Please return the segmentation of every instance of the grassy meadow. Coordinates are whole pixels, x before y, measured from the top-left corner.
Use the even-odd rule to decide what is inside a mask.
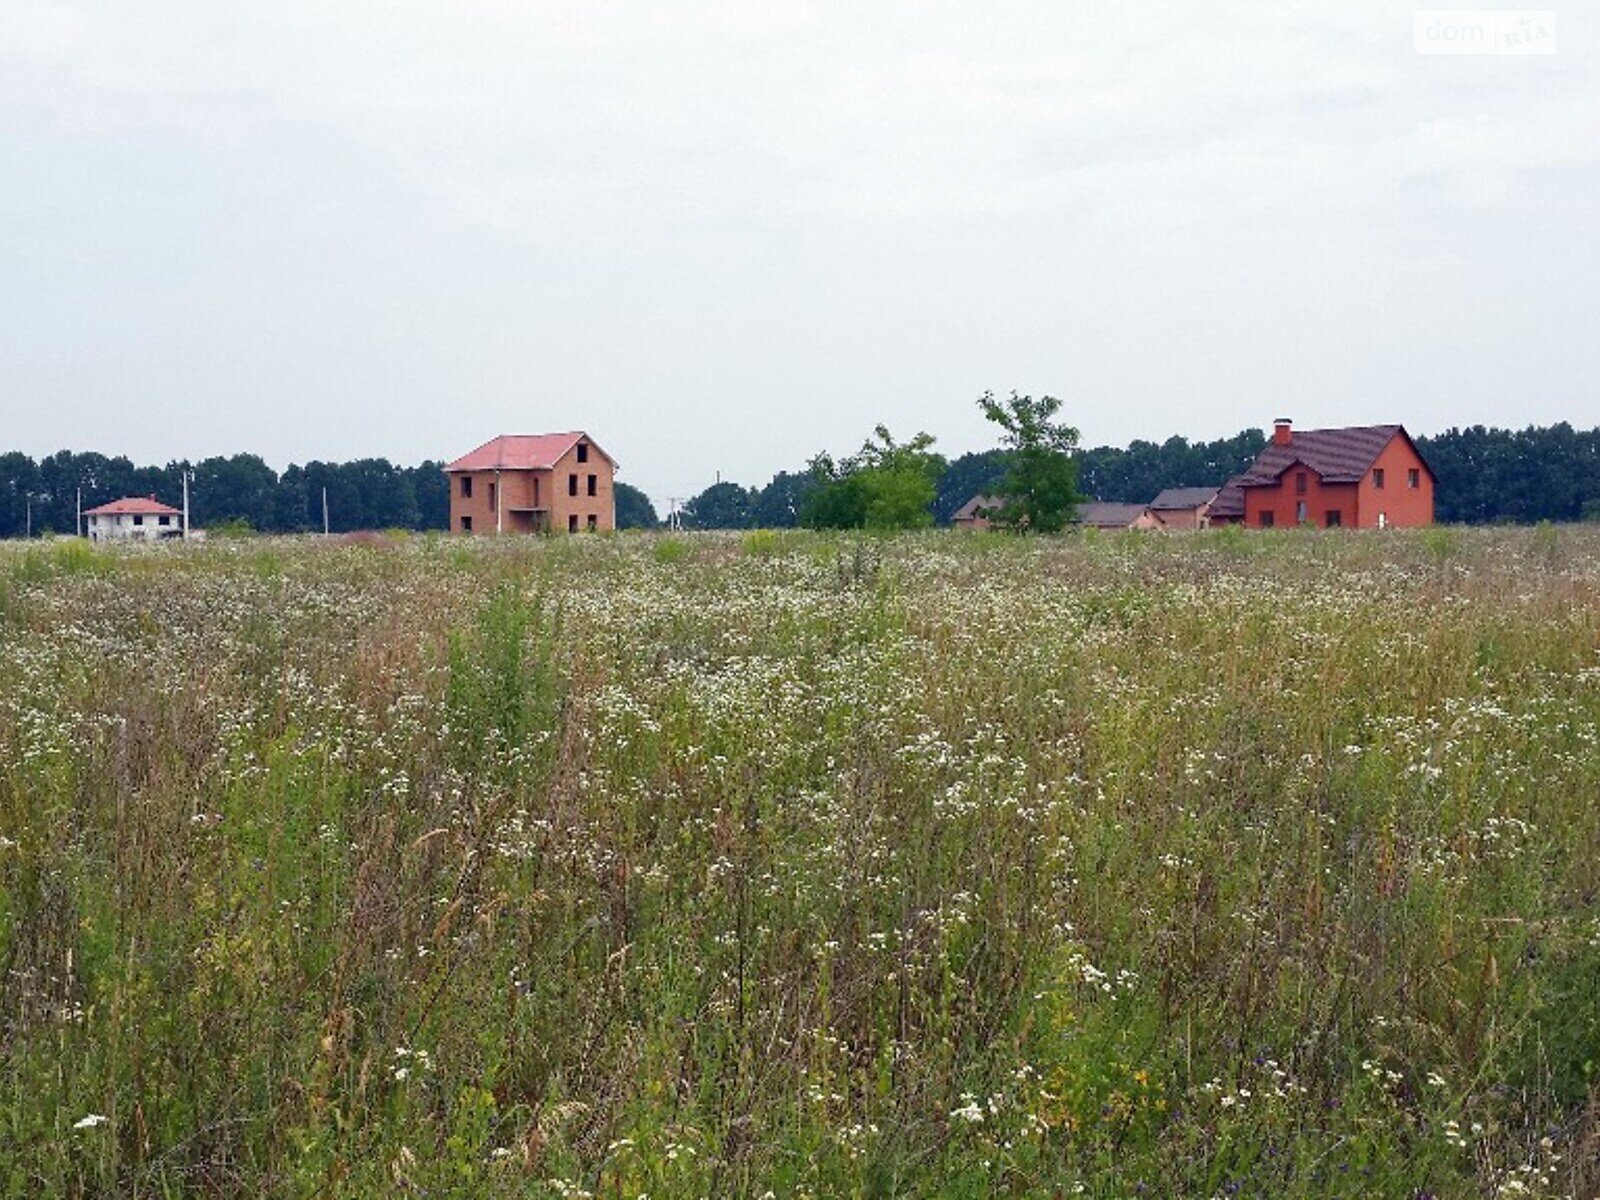
[[[116,551],[69,544],[0,547],[0,1196],[1045,1197],[1593,1197],[1600,1188],[1600,529],[1537,529],[1006,538],[994,535],[635,535],[543,540],[260,540]]]

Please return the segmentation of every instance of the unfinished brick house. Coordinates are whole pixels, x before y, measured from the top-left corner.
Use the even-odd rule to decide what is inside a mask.
[[[467,534],[605,531],[615,529],[614,474],[617,463],[583,431],[536,435],[501,435],[444,467],[450,482],[450,530]]]
[[[1273,437],[1249,469],[1226,483],[1207,513],[1211,525],[1238,524],[1258,528],[1298,526],[1377,528],[1433,524],[1435,479],[1404,427],[1396,424],[1295,432],[1289,419],[1277,420]]]

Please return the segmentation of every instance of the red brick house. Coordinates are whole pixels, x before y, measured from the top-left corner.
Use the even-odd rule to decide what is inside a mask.
[[[1288,418],[1275,421],[1274,436],[1249,469],[1226,483],[1207,513],[1212,525],[1241,524],[1254,528],[1299,526],[1374,528],[1431,525],[1434,511],[1434,475],[1400,424],[1294,432]]]
[[[616,462],[583,431],[538,435],[501,435],[444,467],[450,482],[450,530],[467,534],[600,531],[615,529],[614,478]]]

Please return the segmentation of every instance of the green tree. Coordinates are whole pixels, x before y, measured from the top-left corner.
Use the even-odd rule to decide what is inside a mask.
[[[923,527],[933,524],[932,506],[936,498],[938,482],[947,468],[946,459],[931,450],[934,438],[922,431],[905,443],[896,443],[886,427],[880,424],[875,431],[875,440],[868,440],[857,455],[836,462],[824,452],[811,461],[811,471],[817,486],[806,495],[801,510],[801,523],[813,528],[865,528],[887,530]]]
[[[813,458],[808,466],[815,485],[804,495],[800,510],[800,522],[804,527],[817,529],[856,529],[865,527],[867,500],[863,481],[857,477],[850,459],[837,462],[824,452]]]
[[[30,457],[19,452],[0,453],[0,537],[21,537],[27,531],[30,505],[41,490],[38,467]]]
[[[240,453],[228,458],[217,456],[203,460],[195,465],[195,481],[191,488],[191,506],[195,525],[204,528],[228,522],[245,521],[252,529],[269,530],[274,527],[278,479],[276,473],[257,455]]]
[[[682,512],[684,526],[693,529],[743,529],[751,526],[752,493],[737,483],[723,481],[712,485],[686,503]]]
[[[795,472],[779,471],[768,484],[755,493],[752,505],[752,522],[758,528],[792,528],[800,523],[800,516],[808,496],[819,485],[816,477],[808,471]]]
[[[1008,469],[994,492],[1003,502],[996,516],[998,524],[1039,532],[1058,532],[1069,522],[1080,499],[1077,488],[1077,466],[1071,455],[1079,440],[1078,430],[1052,420],[1062,404],[1057,398],[1023,396],[1013,391],[1009,400],[1000,402],[988,391],[977,401],[986,418],[1005,430],[1002,442],[1010,451]]]
[[[620,529],[653,528],[659,525],[659,518],[648,496],[639,489],[623,482],[616,482],[614,486],[616,527]]]
[[[411,476],[413,492],[419,509],[419,527],[423,529],[447,530],[449,523],[449,479],[443,472],[444,463],[440,461],[426,460],[418,466],[408,469]]]

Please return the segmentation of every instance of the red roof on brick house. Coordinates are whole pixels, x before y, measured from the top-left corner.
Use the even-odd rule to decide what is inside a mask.
[[[154,496],[134,498],[123,498],[85,511],[84,516],[107,515],[158,515],[181,516],[181,510],[161,503]]]
[[[1245,512],[1243,488],[1272,485],[1292,466],[1299,463],[1309,468],[1326,484],[1358,483],[1395,436],[1404,437],[1415,453],[1416,446],[1400,424],[1374,426],[1295,431],[1287,444],[1269,441],[1251,467],[1225,484],[1210,508],[1212,518],[1240,518]],[[1433,473],[1418,451],[1417,458],[1432,477]]]
[[[468,471],[550,469],[580,440],[585,440],[615,467],[616,461],[582,431],[534,435],[500,435],[446,466],[445,472],[463,472]]]

